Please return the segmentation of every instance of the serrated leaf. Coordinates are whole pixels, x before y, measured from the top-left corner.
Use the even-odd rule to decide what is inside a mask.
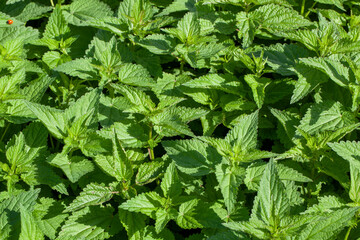
[[[196,9],[195,6],[196,1],[194,0],[174,0],[176,1],[172,1],[171,4],[166,7],[158,16],[168,15],[171,13],[182,11],[186,11],[189,10],[193,11]]]
[[[133,171],[131,163],[129,159],[126,154],[126,153],[121,144],[121,143],[117,137],[116,131],[114,129],[113,147],[113,151],[114,167],[116,170],[116,175],[115,177],[120,181],[126,181],[130,180],[133,174]]]
[[[108,138],[113,137],[113,131],[114,127],[117,135],[117,138],[121,141],[125,148],[126,147],[142,147],[146,145],[148,140],[148,133],[145,131],[147,130],[144,125],[132,122],[124,122],[126,123],[117,122],[111,127],[104,129],[100,132],[100,135],[105,137]]]
[[[275,44],[277,45],[272,45],[264,49],[264,56],[267,60],[266,63],[273,69],[278,73],[284,76],[290,76],[295,74],[293,69],[296,64],[299,60],[299,58],[307,58],[313,55],[305,48],[299,45],[293,44]]]
[[[342,141],[338,143],[328,143],[332,150],[334,151],[340,156],[346,160],[350,162],[350,167],[360,169],[360,145],[358,142],[352,141],[345,141],[347,142]],[[354,171],[355,175],[353,176],[351,175],[352,179],[354,177],[356,178],[357,173],[355,172]],[[353,181],[350,183],[355,184]]]
[[[147,69],[140,65],[128,63],[124,64],[123,64],[119,70],[118,76],[121,83],[133,86],[152,87],[155,83],[155,82],[151,77]]]
[[[185,86],[193,88],[215,89],[221,90],[225,92],[231,93],[237,95],[241,95],[244,90],[242,85],[238,80],[237,78],[232,75],[228,74],[218,75],[220,74],[208,74],[195,79],[194,79],[183,84]]]
[[[349,125],[355,123],[354,117],[352,113],[347,111],[341,103],[337,102],[331,102],[327,101],[316,104],[312,105],[307,111],[305,115],[302,119],[300,123],[299,128],[309,134],[313,134],[317,132],[320,132],[329,130],[333,131],[338,129]]]
[[[92,110],[92,112],[87,121],[87,125],[95,124],[96,121],[97,123],[97,114],[100,96],[101,90],[100,88],[95,88],[82,96],[74,103],[69,106],[65,111],[66,118],[70,121],[75,121],[80,118],[87,114],[89,114]]]
[[[126,230],[129,240],[139,240],[143,239],[144,234],[144,230],[146,226],[145,221],[146,217],[143,215],[139,213],[135,213],[124,210],[120,208],[119,209],[119,214],[120,220],[122,224]]]
[[[352,219],[354,215],[358,210],[358,208],[349,208],[347,209],[343,209],[335,211],[318,221],[313,221],[302,231],[300,235],[295,238],[298,240],[303,240],[328,239],[334,237],[338,233],[346,226],[348,225],[350,220]]]
[[[35,190],[31,190],[26,192],[23,191],[17,194],[15,194],[8,198],[4,200],[0,203],[0,236],[8,237],[10,233],[13,237],[9,239],[17,239],[16,236],[19,236],[21,227],[20,224],[21,220],[20,213],[20,209],[22,208],[29,211],[32,211],[40,191],[40,189]]]
[[[77,182],[81,177],[88,173],[93,171],[94,169],[94,165],[90,161],[85,158],[80,156],[76,156],[69,158],[67,155],[63,154],[56,154],[58,155],[51,156],[48,160],[50,164],[59,168],[63,170],[63,171],[69,180],[73,183]]]
[[[196,208],[199,203],[199,199],[195,199],[183,203],[180,205],[179,210],[178,217],[177,215],[176,222],[177,224],[184,229],[189,229],[202,228],[203,226],[196,220],[195,215]]]
[[[106,187],[104,184],[90,183],[83,190],[70,205],[66,208],[64,212],[71,212],[76,211],[85,207],[93,205],[99,205],[111,199],[113,194],[111,187]]]
[[[360,203],[360,169],[357,165],[350,163],[350,172],[351,184],[349,194],[350,199],[354,202],[356,203]]]
[[[249,75],[245,75],[244,79],[250,87],[252,91],[253,95],[253,97],[259,109],[261,108],[264,103],[265,97],[265,90],[267,86],[271,83],[271,80],[267,78],[261,77],[260,78],[252,74],[247,74]]]
[[[153,181],[157,178],[158,178],[164,166],[164,162],[162,161],[150,161],[152,162],[147,162],[140,165],[136,176],[136,180],[135,181],[137,185],[144,185]]]
[[[287,194],[286,196],[285,188],[278,175],[276,167],[274,162],[271,160],[267,165],[263,175],[261,179],[259,188],[258,193],[254,201],[254,204],[252,212],[252,217],[263,221],[266,225],[271,226],[274,230],[279,226],[282,218],[289,216],[290,212],[290,204]]]
[[[129,100],[132,105],[133,106],[126,111],[133,112],[137,112],[145,115],[150,113],[151,112],[155,109],[155,105],[151,99],[146,93],[142,91],[137,88],[130,87],[125,85],[118,85],[112,84],[113,88],[118,91],[122,94]]]
[[[86,58],[81,58],[66,62],[60,65],[53,69],[56,71],[62,72],[74,77],[78,77],[82,79],[89,80],[100,79],[95,68],[93,66],[90,59]]]
[[[111,207],[107,207],[91,206],[78,211],[73,213],[68,219],[62,227],[57,239],[62,240],[66,240],[87,239],[91,240],[100,239],[106,239],[114,235],[121,230],[120,226],[120,222],[117,215],[113,214],[114,209]]]
[[[38,227],[31,212],[26,209],[26,208],[22,206],[20,207],[21,225],[21,232],[19,238],[19,240],[43,240],[44,236],[40,229]]]
[[[49,131],[51,133],[56,137],[60,139],[63,139],[66,135],[66,129],[67,121],[64,116],[63,111],[46,106],[38,104],[28,102],[24,102],[28,107],[36,116],[46,127]]]
[[[33,215],[37,225],[45,235],[51,239],[55,239],[57,233],[61,225],[68,215],[63,213],[64,207],[63,203],[50,198],[40,198],[38,203],[34,207]]]
[[[260,162],[255,162],[250,165],[246,170],[246,175],[244,181],[249,190],[258,190],[259,184],[266,167],[266,162],[262,162],[258,161]],[[287,180],[301,182],[312,182],[312,180],[294,169],[281,164],[277,164],[277,168],[279,177],[282,180]]]
[[[261,28],[271,32],[286,31],[292,30],[311,25],[311,22],[303,17],[296,11],[292,9],[282,6],[274,4],[269,4],[262,6],[257,9],[250,14],[250,18],[253,18],[261,24]]]
[[[140,40],[137,40],[136,43],[145,48],[151,52],[155,54],[159,54],[163,55],[165,54],[169,54],[174,47],[174,43],[173,39],[166,35],[162,34],[151,34]]]
[[[175,198],[179,196],[182,192],[182,185],[179,178],[176,167],[174,162],[172,162],[168,167],[165,173],[160,186],[162,190],[165,197]]]
[[[164,199],[158,194],[155,192],[147,192],[142,194],[141,194],[129,200],[128,200],[120,205],[119,208],[133,212],[139,212],[144,214],[155,219],[155,213],[158,209],[163,207],[163,203]]]
[[[212,148],[207,144],[195,139],[189,140],[167,141],[161,142],[170,158],[174,160],[179,170],[185,173],[189,174],[193,176],[201,176],[206,175],[215,170],[215,165],[221,161],[221,157],[216,150]]]
[[[66,20],[70,23],[76,25],[86,25],[86,21],[113,15],[113,13],[111,9],[108,5],[103,2],[96,0],[76,0],[71,3],[68,10],[63,13]]]
[[[324,4],[328,4],[337,6],[338,8],[344,11],[345,11],[345,9],[343,5],[343,3],[347,0],[315,0],[315,2],[318,2]]]
[[[305,64],[310,67],[317,69],[323,72],[328,75],[330,79],[340,86],[345,87],[351,82],[349,74],[349,68],[345,67],[342,63],[328,58],[303,58],[299,61],[304,64]]]
[[[298,80],[296,83],[290,103],[292,104],[300,100],[316,89],[320,84],[325,83],[328,79],[328,77],[324,73],[319,70],[307,65],[300,63],[299,63],[294,66],[294,70],[298,76]]]
[[[62,12],[60,5],[56,5],[56,6],[49,18],[48,22],[45,28],[45,30],[43,34],[43,37],[52,39],[56,39],[58,41],[62,40],[62,38],[65,38],[65,34],[69,33],[70,29],[67,24],[63,15]]]
[[[233,212],[235,208],[235,205],[237,198],[238,189],[242,181],[241,177],[245,174],[245,171],[242,169],[231,168],[231,167],[225,164],[220,164],[216,166],[216,172],[215,172],[218,183],[219,181],[219,186],[224,199],[225,206],[226,206],[229,214]]]
[[[255,111],[255,112],[249,115],[241,116],[237,123],[232,130],[229,131],[225,138],[226,141],[230,143],[233,147],[236,153],[245,152],[250,150],[256,148],[257,142],[258,117],[258,111]]]
[[[173,219],[176,212],[173,208],[167,209],[161,208],[156,211],[156,216],[155,229],[156,233],[160,233],[165,227],[168,222],[172,219]]]

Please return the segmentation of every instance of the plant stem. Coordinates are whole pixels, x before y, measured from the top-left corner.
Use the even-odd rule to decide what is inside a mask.
[[[180,65],[181,63],[180,68],[180,74],[184,73],[183,72],[184,65],[184,61],[182,58]]]
[[[2,142],[5,136],[8,129],[9,129],[10,123],[7,123],[7,125],[1,137],[0,142]]]
[[[53,0],[50,0],[51,5],[54,7],[54,3]]]
[[[7,180],[7,190],[9,193],[13,192],[13,185],[11,180]]]
[[[305,8],[305,6],[306,0],[304,0],[302,1],[301,10],[301,15],[304,16]]]
[[[344,240],[348,240],[348,238],[350,234],[352,227],[351,225],[348,229],[346,234]]]
[[[49,135],[51,145],[54,150],[55,150],[55,146],[51,135]]]
[[[148,150],[149,154],[150,160],[154,160],[155,159],[153,146],[149,146]],[[152,125],[150,125],[149,136],[149,142],[153,140],[152,137]]]
[[[308,10],[304,17],[305,17],[305,18],[309,16],[307,15],[309,15],[311,11],[309,10],[311,9],[313,9],[317,3],[318,2],[314,2],[314,3],[311,7],[310,9],[308,9]]]

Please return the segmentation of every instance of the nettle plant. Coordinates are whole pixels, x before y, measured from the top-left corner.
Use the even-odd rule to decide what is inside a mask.
[[[283,239],[291,240],[360,239],[360,143],[358,139],[360,102],[360,3],[354,0],[173,0],[125,0],[121,1],[99,0],[0,0],[0,239],[12,240],[19,239],[97,240],[106,239],[156,240]]]

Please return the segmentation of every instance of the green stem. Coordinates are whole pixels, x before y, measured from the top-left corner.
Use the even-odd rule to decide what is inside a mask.
[[[9,193],[13,192],[13,184],[11,180],[7,180],[7,189]]]
[[[2,142],[5,136],[8,129],[9,129],[10,123],[7,123],[7,125],[1,137],[0,142]]]
[[[344,240],[348,240],[348,238],[352,229],[352,227],[351,225],[348,229],[346,234]]]
[[[180,74],[184,73],[183,72],[184,64],[185,63],[183,58],[182,60],[181,58],[181,62],[180,65],[181,63],[180,68]]]
[[[50,0],[51,5],[54,7],[54,3],[53,0]]]
[[[155,158],[154,154],[154,150],[152,146],[149,146],[148,150],[149,154],[150,160],[154,160]],[[152,126],[150,126],[149,135],[149,141],[153,140],[152,137]]]
[[[52,148],[53,149],[55,150],[55,146],[51,135],[49,135],[50,141]]]
[[[305,6],[306,0],[304,0],[302,1],[301,10],[301,15],[304,16],[305,8]]]
[[[308,10],[304,17],[307,18],[311,11],[309,10]],[[312,5],[310,9],[313,9],[317,3],[318,2],[314,2],[314,4]]]

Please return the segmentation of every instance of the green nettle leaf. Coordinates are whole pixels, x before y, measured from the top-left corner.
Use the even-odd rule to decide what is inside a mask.
[[[330,79],[340,86],[345,87],[351,82],[350,76],[349,73],[349,68],[345,67],[341,62],[335,61],[331,59],[325,58],[301,58],[300,62],[308,66],[319,70],[323,72],[327,75],[328,75]]]
[[[360,168],[354,164],[350,163],[350,170],[351,184],[349,194],[350,199],[356,203],[360,203]]]
[[[216,89],[220,90],[237,95],[241,95],[244,90],[242,85],[238,80],[237,78],[229,74],[220,75],[216,74],[208,74],[196,79],[190,80],[190,81],[183,84],[183,86],[185,86],[193,88]]]
[[[106,239],[114,235],[121,230],[120,226],[120,222],[118,216],[113,214],[114,210],[112,207],[91,206],[75,212],[71,215],[62,227],[57,239],[62,240],[69,239],[73,240],[78,239]]]
[[[19,238],[19,240],[32,240],[30,239],[42,240],[44,239],[44,235],[36,224],[33,217],[31,212],[28,211],[25,207],[21,206],[20,208],[21,224],[21,232]]]
[[[290,215],[290,204],[287,194],[286,196],[285,188],[278,175],[275,163],[271,160],[268,164],[261,179],[258,194],[255,199],[254,203],[253,212],[252,211],[253,217],[262,221],[269,226],[274,230],[280,226],[281,219]]]
[[[196,43],[197,39],[200,35],[201,31],[200,24],[195,14],[193,13],[188,13],[179,21],[176,29],[166,29],[167,32],[175,36],[183,43],[187,45],[193,44]]]
[[[176,219],[176,223],[181,227],[185,229],[190,229],[201,228],[203,227],[194,217],[196,209],[200,201],[198,199],[194,199],[183,203],[180,206],[178,215]]]
[[[294,70],[298,76],[298,80],[295,86],[293,94],[290,102],[291,104],[296,102],[300,100],[316,89],[321,84],[327,82],[328,78],[324,73],[310,66],[300,63],[299,63],[295,65]]]
[[[359,179],[360,161],[360,144],[357,142],[351,142],[349,141],[343,142],[344,141],[337,143],[328,143],[329,146],[340,156],[346,160],[349,161],[350,165],[350,173],[351,183],[350,187],[349,194],[350,199],[356,203],[359,203],[360,199],[359,192],[359,184],[358,177]]]
[[[270,79],[261,77],[262,78],[256,77],[257,76],[250,74],[252,75],[246,75],[244,78],[244,79],[248,84],[252,90],[253,96],[258,108],[261,108],[264,102],[265,98],[265,89],[271,82],[271,80]]]
[[[49,157],[48,161],[50,164],[63,170],[63,171],[69,180],[74,183],[78,181],[81,177],[94,170],[94,166],[91,161],[85,158],[80,156],[76,156],[70,157],[67,155],[63,154],[59,153],[61,154],[54,155]]]
[[[258,111],[256,111],[249,115],[242,116],[232,130],[226,135],[225,140],[230,143],[233,147],[235,153],[247,152],[248,151],[256,148],[257,144],[258,119]]]
[[[254,11],[249,13],[242,12],[238,13],[236,17],[237,23],[239,30],[239,38],[243,38],[243,47],[249,47],[252,43],[256,34],[262,34],[268,36],[268,32],[276,34],[279,32],[284,32],[294,30],[303,27],[308,26],[313,24],[302,16],[296,11],[286,7],[274,4],[268,4],[258,8]]]
[[[40,192],[40,188],[35,190],[31,190],[26,192],[22,191],[16,195],[13,195],[0,202],[0,236],[4,239],[17,239],[21,231],[22,233],[22,228],[27,228],[24,231],[24,237],[28,228],[31,228],[31,231],[37,232],[31,223],[24,223],[24,227],[20,227],[21,221],[21,211],[27,211],[32,212],[33,209],[37,199]],[[29,226],[26,224],[30,224]]]
[[[244,176],[244,171],[241,169],[236,168],[232,168],[229,166],[224,164],[220,164],[216,166],[216,172],[215,172],[217,180],[218,180],[220,189],[224,199],[225,206],[227,207],[229,214],[233,213],[235,209],[235,205],[237,198],[238,189],[241,183],[242,183],[241,178],[243,174]]]
[[[126,154],[126,153],[117,137],[115,130],[114,129],[113,149],[113,154],[114,168],[116,172],[115,176],[119,181],[123,181],[130,180],[133,175],[133,172],[131,163],[129,159]]]
[[[312,23],[306,19],[294,10],[289,8],[274,4],[269,4],[260,7],[251,13],[251,17],[257,20],[260,24],[260,28],[270,32],[287,31],[292,30],[311,25]]]
[[[321,132],[330,130],[332,131],[342,127],[348,126],[351,124],[355,123],[355,119],[353,114],[345,109],[345,108],[341,103],[337,102],[331,102],[325,101],[327,102],[323,102],[316,104],[312,105],[307,111],[305,115],[300,122],[299,129],[303,130],[309,134],[313,134],[317,132]]]
[[[195,139],[189,140],[167,141],[161,142],[170,158],[174,160],[175,163],[179,170],[185,173],[189,174],[193,176],[203,176],[215,171],[215,166],[220,163],[222,158],[217,152],[214,148],[205,143]]]
[[[55,200],[51,198],[40,198],[38,203],[34,207],[33,215],[35,219],[37,225],[45,235],[54,240],[60,227],[63,222],[68,216],[68,214],[62,212],[65,208],[63,203]]]
[[[138,172],[136,176],[136,184],[141,186],[151,182],[157,179],[163,170],[164,166],[164,162],[162,161],[151,161],[153,162],[148,162],[144,163],[139,166]]]
[[[264,49],[264,56],[267,60],[266,63],[276,72],[284,76],[289,76],[294,75],[294,68],[298,62],[300,58],[304,58],[311,57],[313,54],[305,48],[300,45],[294,44],[281,44],[277,43],[279,44],[272,45]]]
[[[133,112],[140,113],[146,115],[155,110],[155,105],[149,96],[144,92],[136,88],[124,85],[118,85],[112,84],[112,87],[114,87],[114,89],[118,91],[122,94],[128,99],[132,106],[126,110],[129,112]]]
[[[263,174],[266,168],[266,162],[260,161],[259,161],[252,163],[246,170],[246,175],[244,181],[245,184],[247,185],[248,189],[254,190],[258,190],[259,185]],[[277,164],[277,168],[279,177],[282,180],[287,180],[301,182],[312,182],[312,180],[294,169],[281,164]]]
[[[238,35],[239,38],[242,39],[242,45],[244,48],[249,47],[252,43],[255,37],[256,28],[257,26],[256,24],[248,14],[244,12],[239,12],[236,16],[237,26],[239,30]]]
[[[142,39],[136,41],[137,44],[145,48],[151,52],[155,54],[159,54],[164,55],[169,54],[174,47],[174,42],[172,38],[166,35],[162,34],[151,34]]]
[[[173,219],[176,212],[175,210],[171,208],[167,210],[162,208],[156,211],[156,218],[155,229],[156,233],[160,233],[165,227],[168,222],[172,219]]]
[[[100,79],[95,68],[93,66],[90,59],[88,58],[81,58],[66,62],[54,68],[54,70],[65,73],[71,76],[75,77],[79,77],[80,79],[89,80],[95,80]]]
[[[64,11],[64,16],[67,21],[72,24],[82,26],[82,25],[86,25],[86,21],[92,20],[97,18],[101,18],[114,15],[110,7],[103,2],[102,2],[98,0],[76,0],[71,3],[67,11]]]
[[[314,0],[317,2],[324,4],[329,4],[334,5],[340,9],[344,11],[345,11],[343,4],[346,1],[344,0]]]
[[[138,240],[143,239],[144,234],[144,230],[146,226],[145,222],[146,218],[147,217],[139,213],[130,212],[119,208],[119,214],[120,220],[126,231],[129,239],[134,240]]]
[[[173,161],[168,167],[165,173],[162,181],[160,186],[163,192],[165,197],[175,198],[181,194],[182,192],[182,186],[180,181],[178,175],[175,164]]]
[[[50,133],[51,133],[56,137],[61,139],[65,137],[66,135],[66,126],[67,122],[64,116],[63,111],[39,104],[31,103],[26,102],[26,104],[30,109],[42,123],[46,126]]]
[[[45,38],[58,40],[56,41],[62,41],[66,34],[70,32],[70,28],[68,26],[62,13],[62,11],[60,5],[57,5],[52,13],[49,18],[48,25],[47,23],[43,36]]]
[[[72,212],[88,206],[94,205],[98,205],[111,199],[112,195],[113,195],[113,191],[111,187],[107,187],[103,185],[92,183],[90,183],[90,184],[86,186],[80,194],[65,210],[65,212]]]
[[[322,218],[317,221],[310,222],[306,227],[296,239],[302,240],[309,239],[328,239],[333,237],[343,229],[344,227],[348,226],[350,221],[358,210],[360,208],[349,208],[345,209],[337,210],[326,216]]]
[[[165,200],[160,195],[155,192],[148,192],[139,195],[121,204],[119,208],[133,212],[139,212],[144,214],[150,217],[155,218],[155,213],[158,209],[163,207],[163,204]]]
[[[135,86],[151,87],[155,84],[146,68],[140,65],[138,65],[127,63],[122,66],[119,71],[119,81],[124,84]]]

